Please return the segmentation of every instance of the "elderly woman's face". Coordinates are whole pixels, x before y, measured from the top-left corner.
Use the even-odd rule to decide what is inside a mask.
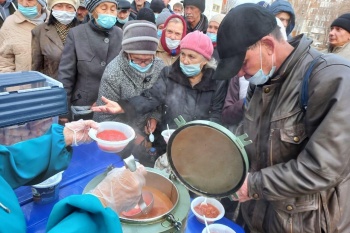
[[[18,3],[23,6],[26,7],[30,7],[37,6],[38,12],[41,12],[42,7],[38,2],[37,0],[18,0]]]
[[[342,28],[340,27],[335,26],[331,27],[331,30],[329,34],[329,44],[333,46],[333,47],[342,46],[348,42],[350,41],[350,32],[349,32]]]
[[[215,34],[217,34],[218,29],[220,25],[219,24],[219,23],[212,21],[211,21],[208,26],[207,32]]]
[[[66,3],[57,3],[59,4],[55,4],[52,9],[61,11],[74,12],[76,11],[73,5]]]
[[[165,32],[165,37],[169,38],[173,40],[181,40],[183,32],[183,24],[175,22],[169,22],[167,25]]]
[[[98,14],[106,14],[110,15],[117,16],[117,7],[115,3],[109,2],[103,2],[97,6],[94,10],[92,16],[96,19],[98,18]]]
[[[200,54],[192,50],[188,49],[181,49],[180,54],[180,60],[183,64],[187,65],[200,64],[201,70],[204,66],[208,61]]]

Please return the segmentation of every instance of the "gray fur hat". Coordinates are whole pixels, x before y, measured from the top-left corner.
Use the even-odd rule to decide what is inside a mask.
[[[123,31],[122,50],[127,53],[142,54],[155,54],[158,44],[157,33],[157,29],[154,23],[144,20],[133,20],[128,22],[123,26]]]
[[[117,1],[115,0],[86,0],[85,4],[86,6],[86,8],[91,14],[93,11],[97,6],[103,2],[108,2],[115,3],[117,6]]]
[[[159,25],[164,24],[168,17],[170,17],[172,15],[170,11],[168,10],[170,9],[164,8],[160,14],[158,16],[156,20],[156,23],[157,29]]]

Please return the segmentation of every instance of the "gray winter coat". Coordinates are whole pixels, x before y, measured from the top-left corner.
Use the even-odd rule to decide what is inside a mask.
[[[101,79],[106,66],[112,60],[118,55],[121,50],[122,32],[120,28],[114,26],[109,30],[102,30],[95,25],[94,20],[90,20],[90,22],[73,28],[69,31],[59,66],[58,75],[58,80],[62,82],[67,92],[67,96],[68,106],[90,106],[96,102]],[[71,114],[66,117],[70,118]]]
[[[98,98],[96,104],[99,106],[106,104],[101,99],[102,96],[117,102],[121,99],[127,99],[141,94],[145,90],[151,88],[158,78],[161,71],[165,65],[161,59],[155,58],[154,62],[150,69],[146,72],[142,73],[131,67],[124,51],[121,51],[119,55],[109,63],[103,75],[99,90]],[[123,122],[127,124],[137,126],[137,128],[142,130],[146,123],[147,118],[151,116],[148,113],[136,118],[126,118],[125,114],[113,115],[100,112],[96,112],[94,115],[94,120],[98,122],[107,121],[116,121]],[[160,121],[160,113],[156,114],[152,114],[152,117]]]
[[[247,94],[247,102],[244,115],[244,130],[253,142],[246,149],[250,162],[250,173],[248,181],[249,194],[253,200],[242,203],[241,208],[245,220],[252,232],[280,233],[284,232],[303,233],[345,233],[350,231],[350,210],[349,206],[350,180],[350,111],[349,107],[350,91],[350,62],[332,54],[324,55],[316,64],[309,80],[308,93],[309,98],[306,112],[302,111],[299,99],[302,79],[311,62],[322,53],[310,47],[312,41],[305,36],[299,35],[289,42],[295,48],[290,56],[286,59],[270,82],[254,88],[251,84]]]

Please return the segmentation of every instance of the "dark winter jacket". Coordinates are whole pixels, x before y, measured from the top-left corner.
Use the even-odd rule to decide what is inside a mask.
[[[299,35],[289,42],[294,48],[293,52],[283,63],[272,79],[264,85],[256,86],[250,85],[247,95],[244,116],[244,132],[248,134],[253,143],[245,147],[250,163],[248,183],[249,194],[253,200],[242,203],[241,208],[245,221],[252,232],[271,233],[275,232],[332,233],[345,233],[350,231],[350,209],[348,208],[350,188],[350,133],[350,111],[349,107],[350,91],[350,61],[333,54],[327,54],[317,61],[309,80],[307,109],[304,113],[300,106],[300,93],[302,79],[311,62],[322,54],[311,47],[312,41],[305,36]]]
[[[103,30],[97,27],[93,19],[86,23],[73,28],[69,31],[59,67],[58,76],[58,80],[62,82],[67,93],[68,106],[90,106],[96,102],[101,79],[106,66],[112,60],[118,55],[121,50],[122,30],[117,27],[113,27],[109,30]]]
[[[214,80],[212,78],[215,70],[210,68],[205,69],[202,79],[199,83],[192,87],[187,77],[183,74],[179,65],[179,59],[171,66],[165,67],[162,71],[159,80],[154,84],[152,88],[142,93],[142,95],[134,97],[126,101],[119,101],[120,104],[128,115],[139,114],[151,111],[159,105],[163,105],[164,109],[161,127],[162,129],[166,129],[168,123],[170,128],[175,128],[177,127],[174,122],[174,118],[182,115],[186,121],[199,120],[208,120],[220,123],[221,116],[221,112],[226,94],[227,86],[227,82]]]
[[[138,12],[137,10],[135,1],[134,0],[131,4],[131,14],[130,14],[132,18],[136,19],[137,17]],[[144,8],[150,8],[150,2],[146,1],[144,3]]]

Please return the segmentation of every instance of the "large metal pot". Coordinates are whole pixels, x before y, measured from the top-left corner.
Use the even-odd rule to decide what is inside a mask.
[[[173,232],[184,232],[185,226],[186,228],[187,217],[190,207],[190,197],[187,189],[178,181],[172,176],[164,172],[151,168],[147,168],[147,175],[145,176],[146,182],[146,186],[158,189],[160,191],[166,195],[171,201],[173,203],[173,207],[166,213],[157,217],[145,219],[134,219],[125,217],[121,214],[119,217],[121,221],[123,230],[124,233],[138,233]],[[107,175],[108,171],[97,176],[87,184],[83,192],[84,194],[98,185],[103,179]]]
[[[244,181],[248,171],[249,163],[244,147],[253,142],[247,139],[248,135],[244,134],[240,136],[236,136],[226,128],[216,123],[202,120],[186,122],[180,115],[175,121],[179,128],[170,137],[167,148],[167,154],[170,165],[175,175],[186,188],[199,195],[219,198],[229,196],[233,194],[240,188]]]

